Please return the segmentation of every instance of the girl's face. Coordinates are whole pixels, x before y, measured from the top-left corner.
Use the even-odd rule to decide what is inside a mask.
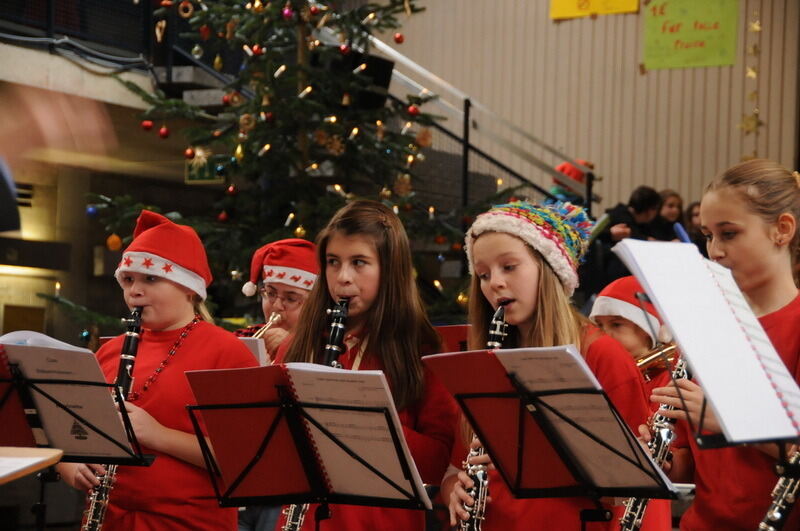
[[[293,331],[297,323],[304,303],[309,291],[283,283],[270,282],[264,285],[260,290],[262,310],[266,321],[274,311],[281,316],[280,320],[274,327],[282,328],[290,332]]]
[[[765,223],[761,217],[751,212],[748,206],[738,193],[730,190],[721,189],[705,193],[700,207],[701,229],[706,238],[709,258],[730,269],[740,289],[746,294],[751,290],[765,285],[788,257],[785,248],[777,246],[775,242],[778,235],[777,225]]]
[[[693,206],[691,213],[690,221],[692,228],[699,229],[701,224],[700,219],[700,204]]]
[[[521,239],[506,233],[489,232],[481,235],[476,239],[472,247],[474,273],[479,280],[482,293],[494,309],[505,302],[505,319],[508,324],[525,327],[531,324],[536,306],[541,265],[534,257],[530,249]]]
[[[335,301],[345,298],[349,298],[347,324],[348,329],[357,328],[364,320],[368,311],[378,296],[380,284],[380,262],[375,245],[371,239],[361,235],[347,235],[337,232],[332,235],[327,245],[326,254],[325,274],[330,296]]]
[[[193,302],[194,292],[183,286],[161,277],[135,272],[124,272],[122,279],[122,284],[125,302],[130,309],[138,306],[143,308],[142,317],[142,324],[148,328],[155,330],[171,330],[183,327],[194,318],[194,306]]]
[[[676,196],[671,196],[662,203],[660,213],[661,217],[672,223],[678,222],[682,212],[682,205],[680,199]]]
[[[595,316],[594,318],[600,328],[608,335],[619,342],[633,357],[637,358],[645,353],[650,349],[651,343],[650,337],[640,327],[629,320],[619,316]]]

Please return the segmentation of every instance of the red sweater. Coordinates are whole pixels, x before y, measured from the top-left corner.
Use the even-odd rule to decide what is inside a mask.
[[[434,375],[426,370],[424,395],[419,402],[398,412],[408,446],[424,483],[439,485],[446,470],[453,442],[452,427],[457,417],[457,405],[444,387]],[[402,531],[424,530],[424,511],[348,505],[331,505],[331,518],[320,522],[320,531],[357,531],[361,530]],[[382,364],[378,357],[365,351],[358,370],[383,370]],[[358,350],[357,345],[338,358],[344,369],[351,369]],[[311,504],[301,529],[308,531],[316,530],[314,514],[317,505]],[[285,341],[277,351],[275,363],[282,363],[290,342]],[[277,524],[276,531],[285,523],[283,515]]]
[[[696,485],[695,501],[681,519],[681,529],[688,531],[713,530],[723,529],[727,531],[744,530],[751,531],[757,528],[771,503],[771,493],[778,479],[773,470],[775,459],[754,448],[738,446],[726,448],[700,451],[690,436],[690,447],[694,461],[694,478]],[[800,295],[786,306],[770,314],[762,316],[759,320],[790,373],[800,383]],[[800,530],[800,510],[795,508],[783,529]]]
[[[151,467],[120,466],[117,470],[116,482],[112,491],[104,527],[110,529],[139,530],[137,531],[190,529],[199,530],[235,530],[237,526],[237,509],[223,509],[218,506],[207,471],[174,457],[143,447],[143,452],[157,455]],[[133,403],[144,409],[164,426],[189,433],[195,433],[185,406],[194,403],[194,398],[184,373],[191,370],[248,367],[257,365],[253,355],[235,336],[211,324],[201,321],[193,329],[154,383]],[[144,330],[138,349],[134,369],[133,391],[141,392],[142,386],[164,359],[182,330],[159,332]],[[96,354],[108,382],[115,381],[124,336],[119,336],[104,344]]]
[[[483,531],[526,531],[536,529],[555,529],[567,531],[581,531],[580,510],[594,508],[592,501],[586,498],[547,498],[517,499],[513,497],[496,469],[489,471],[489,490],[492,500],[487,506],[482,527]],[[627,424],[634,430],[648,418],[648,406],[641,376],[630,354],[615,340],[601,333],[592,326],[584,333],[584,340],[589,344],[584,347],[585,359],[611,401]],[[651,530],[671,529],[666,523],[663,511],[653,507],[649,509],[642,529]],[[587,523],[586,530],[619,530],[619,519],[624,511],[624,507],[618,506],[612,509],[613,514],[612,521],[605,523]],[[468,452],[460,436],[450,462],[458,469]],[[649,523],[651,519],[659,520],[659,526]]]

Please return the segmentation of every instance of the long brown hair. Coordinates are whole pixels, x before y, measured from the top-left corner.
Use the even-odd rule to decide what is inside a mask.
[[[439,351],[440,339],[427,317],[414,278],[411,252],[408,237],[399,219],[387,206],[375,201],[359,200],[350,203],[338,211],[319,235],[316,242],[321,271],[302,310],[292,343],[286,355],[285,362],[319,361],[328,331],[328,325],[325,310],[333,305],[326,276],[327,260],[327,247],[333,234],[365,236],[374,244],[380,263],[379,291],[375,300],[367,312],[365,327],[368,335],[364,356],[379,356],[391,387],[397,409],[402,410],[421,399],[424,389],[424,370],[421,358],[421,350]]]
[[[735,165],[725,171],[706,187],[705,193],[728,188],[734,190],[747,205],[751,212],[761,217],[764,223],[775,224],[782,213],[792,214],[797,222],[800,223],[800,175],[796,172],[792,173],[776,162],[765,159],[753,159]],[[798,252],[800,248],[800,227],[795,233],[788,247],[793,266],[798,263]]]
[[[526,247],[539,265],[538,289],[536,296],[536,304],[533,316],[534,322],[528,337],[520,337],[518,327],[509,326],[509,334],[504,347],[542,347],[573,344],[581,351],[583,327],[588,321],[579,314],[572,305],[562,282],[547,261],[542,258],[541,254],[526,243]],[[473,274],[471,280],[469,307],[470,334],[468,341],[470,349],[482,349],[486,347],[489,324],[494,311],[480,289],[480,279]]]

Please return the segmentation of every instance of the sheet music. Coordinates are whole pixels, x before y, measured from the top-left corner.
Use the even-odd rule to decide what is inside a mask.
[[[726,438],[731,443],[764,441],[796,437],[799,432],[787,412],[800,420],[800,389],[786,368],[735,282],[729,270],[702,258],[696,246],[674,242],[650,242],[626,239],[615,246],[614,250],[638,279],[672,332],[680,349],[703,387],[708,401],[720,423]],[[783,396],[785,406],[780,403],[779,394]]]
[[[528,391],[540,393],[557,390],[558,394],[539,396],[540,400],[548,407],[539,408],[560,435],[567,448],[582,465],[594,484],[609,488],[637,485],[652,485],[653,479],[634,463],[650,462],[649,471],[658,475],[667,485],[671,484],[659,467],[655,465],[622,420],[610,408],[604,395],[596,393],[569,392],[584,390],[601,390],[601,386],[574,345],[553,347],[505,349],[495,351],[495,355],[507,371],[515,376]],[[618,452],[621,456],[596,442],[600,440]],[[565,417],[578,426],[573,426]]]
[[[4,345],[10,363],[17,364],[25,377],[29,379],[68,380],[87,382],[106,382],[95,356],[90,351],[66,344],[39,333],[26,331],[10,333],[0,337],[0,343]],[[36,391],[30,391],[43,425],[45,434],[50,446],[64,450],[66,456],[129,457],[124,451],[83,424]],[[107,387],[49,383],[35,384],[67,407],[93,424],[99,429],[131,450],[122,422],[115,406],[111,392]]]
[[[420,497],[430,510],[431,505],[403,435],[403,431],[385,377],[381,371],[352,371],[305,363],[288,363],[286,367],[291,378],[297,400],[304,405],[306,412],[345,445],[410,495],[414,493],[412,485],[416,485]],[[307,423],[332,488],[335,493],[401,499],[408,498],[348,454],[313,424]],[[391,421],[396,431],[404,457],[410,468],[411,477],[406,477],[396,456],[397,452],[384,413],[346,410],[318,409],[309,404],[321,404],[360,407],[388,408]]]
[[[239,338],[251,352],[254,355],[260,366],[265,366],[270,364],[271,360],[267,352],[264,340],[260,338],[248,337],[239,337]]]

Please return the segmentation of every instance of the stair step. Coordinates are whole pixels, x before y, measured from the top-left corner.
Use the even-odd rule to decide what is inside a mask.
[[[195,89],[193,90],[184,90],[182,96],[184,101],[188,104],[203,107],[219,107],[223,105],[222,101],[225,91],[221,89]]]

